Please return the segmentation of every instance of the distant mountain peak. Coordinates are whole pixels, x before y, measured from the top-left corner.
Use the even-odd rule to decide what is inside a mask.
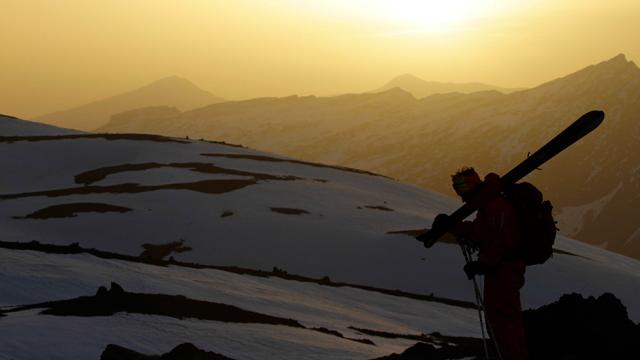
[[[141,89],[157,87],[170,87],[189,88],[200,91],[204,91],[192,82],[185,78],[174,75],[168,76],[152,82],[140,88]]]
[[[550,88],[558,88],[561,93],[569,93],[577,90],[568,90],[568,88],[579,89],[582,91],[593,91],[593,89],[598,88],[600,92],[605,91],[617,91],[620,87],[629,86],[636,86],[640,81],[640,68],[632,61],[628,60],[625,54],[621,53],[611,58],[585,67],[568,75],[552,80],[530,90],[533,91],[546,91]]]
[[[184,83],[193,84],[192,82],[185,78],[176,75],[172,75],[170,76],[164,77],[155,81],[149,84],[168,83]]]
[[[619,60],[627,61],[626,56],[624,53],[621,53],[615,56],[611,59],[608,61]]]
[[[413,95],[408,91],[398,86],[394,87],[393,87],[383,92],[383,93],[394,94],[399,94],[404,96],[407,95],[413,97]]]
[[[627,72],[636,73],[640,76],[640,70],[634,62],[627,59],[625,55],[621,53],[609,59],[596,64],[590,66],[582,70],[578,71],[578,73],[582,71],[587,70],[593,72],[601,72],[605,73],[618,72]]]
[[[409,73],[405,73],[407,74],[402,74],[397,76],[390,81],[390,82],[399,81],[425,81],[417,76]]]
[[[182,77],[175,75],[171,75],[162,78],[156,81],[156,82],[167,81],[175,81],[190,82],[190,81]]]
[[[175,75],[165,77],[130,91],[115,95],[73,108],[44,115],[36,118],[36,120],[59,126],[87,131],[91,131],[107,124],[111,116],[135,109],[160,106],[175,107],[181,110],[188,110],[224,101],[224,99],[215,96],[199,87],[187,79]]]
[[[455,92],[465,94],[477,92],[494,90],[503,93],[508,93],[523,89],[517,89],[503,88],[498,86],[480,83],[454,83],[448,82],[428,81],[410,73],[406,73],[395,77],[381,87],[371,92],[383,92],[393,88],[399,88],[411,94],[418,99],[437,94],[451,93]]]
[[[621,53],[610,59],[594,65],[596,67],[605,67],[603,66],[610,67],[631,68],[638,69],[634,62],[627,59],[626,54]]]

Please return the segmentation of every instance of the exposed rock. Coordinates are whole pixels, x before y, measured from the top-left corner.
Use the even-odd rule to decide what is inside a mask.
[[[180,253],[193,250],[188,246],[184,246],[184,241],[182,238],[180,241],[176,241],[165,244],[143,244],[142,246],[145,250],[139,256],[144,259],[161,260],[173,253]]]
[[[634,324],[628,317],[626,309],[619,299],[608,292],[597,298],[591,297],[585,298],[578,294],[563,295],[558,301],[534,310],[528,310],[524,312],[525,327],[530,355],[530,360],[547,360],[552,359],[575,360],[632,359],[640,358],[640,349],[638,345],[640,338],[640,324]],[[445,337],[435,333],[428,335],[404,335],[364,329],[352,328],[367,335],[391,338],[402,338],[421,341],[400,354],[394,354],[378,359],[397,360],[430,359],[456,359],[466,357],[481,358],[483,351],[481,339]],[[444,346],[441,340],[445,340]]]
[[[305,210],[301,209],[291,208],[276,207],[272,207],[269,209],[273,212],[290,215],[296,215],[309,214],[309,212]]]
[[[75,217],[79,213],[86,213],[90,212],[99,213],[114,212],[123,213],[131,211],[133,210],[126,207],[100,203],[69,203],[65,204],[62,204],[50,206],[36,211],[25,216],[15,216],[14,219],[45,219],[56,218]]]
[[[169,352],[162,355],[145,355],[114,344],[107,345],[100,358],[102,360],[187,360],[233,360],[233,359],[220,354],[199,349],[194,345],[190,343],[184,343],[177,346]]]
[[[591,297],[585,298],[576,293],[568,295],[563,295],[558,301],[535,310],[524,311],[524,318],[531,358],[538,359],[640,359],[640,324],[635,324],[629,319],[625,306],[612,293],[606,293],[597,298]]]
[[[436,296],[432,293],[428,295],[407,292],[357,284],[333,281],[327,276],[319,279],[293,274],[251,269],[234,266],[205,265],[197,263],[178,261],[174,259],[168,261],[164,260],[144,259],[137,256],[133,256],[98,250],[94,248],[84,248],[77,246],[69,246],[49,244],[42,244],[35,240],[28,242],[8,242],[0,240],[0,248],[19,250],[28,250],[37,251],[54,254],[75,254],[86,253],[100,258],[117,260],[161,266],[173,265],[195,269],[213,269],[243,275],[247,275],[261,277],[276,277],[288,280],[292,280],[309,283],[314,283],[326,286],[337,287],[350,287],[389,295],[414,299],[424,301],[431,301],[459,307],[475,309],[476,305],[471,302]]]

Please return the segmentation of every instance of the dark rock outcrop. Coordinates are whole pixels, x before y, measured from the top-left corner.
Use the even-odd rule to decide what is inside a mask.
[[[100,358],[102,360],[187,360],[233,360],[233,359],[220,354],[199,349],[194,345],[190,343],[184,343],[177,346],[169,352],[162,355],[147,355],[139,353],[117,345],[111,344],[107,345]]]
[[[94,296],[83,296],[67,300],[54,301],[16,307],[4,312],[16,312],[26,310],[43,308],[42,314],[61,316],[110,316],[120,312],[139,314],[167,316],[179,319],[190,318],[237,323],[252,323],[289,326],[304,329],[305,327],[295,320],[273,316],[246,310],[227,304],[190,299],[181,295],[149,294],[127,292],[119,284],[112,282],[108,291],[105,287],[100,287]]]
[[[557,302],[524,312],[524,319],[530,356],[530,360],[551,360],[556,359],[569,360],[640,359],[640,324],[635,324],[628,318],[626,307],[612,294],[606,293],[597,298],[591,297],[585,298],[578,294],[563,295]],[[438,334],[422,335],[403,335],[363,329],[355,329],[368,335],[395,338],[403,338],[421,341],[400,354],[394,354],[378,359],[393,360],[433,359],[484,358],[481,339],[445,337]],[[446,339],[444,346],[440,346],[442,339]]]
[[[635,324],[629,319],[625,306],[612,293],[606,293],[597,298],[593,297],[586,298],[576,293],[568,295],[563,295],[558,301],[535,310],[524,311],[524,318],[531,359],[640,359],[640,324]]]
[[[176,241],[164,244],[143,244],[142,246],[145,250],[139,256],[144,259],[158,260],[162,260],[166,257],[173,253],[180,253],[193,250],[188,246],[184,246],[184,239],[179,240],[181,241]]]
[[[78,213],[101,213],[114,212],[123,213],[131,211],[133,209],[126,207],[113,205],[102,203],[97,203],[84,202],[80,203],[71,203],[55,205],[44,208],[24,216],[15,216],[14,219],[44,219],[57,218],[76,217]]]

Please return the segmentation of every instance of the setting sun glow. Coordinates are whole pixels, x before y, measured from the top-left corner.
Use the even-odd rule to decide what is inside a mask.
[[[0,42],[4,50],[0,61],[0,113],[30,118],[87,103],[174,75],[185,78],[220,97],[230,100],[298,94],[322,96],[366,91],[377,88],[398,75],[408,73],[429,81],[465,83],[478,82],[514,88],[531,87],[623,52],[631,59],[640,59],[640,0],[597,1],[571,0],[245,0],[112,0],[108,1],[66,0],[4,0],[1,7]]]
[[[464,25],[464,21],[468,21],[486,14],[491,7],[490,1],[474,0],[450,0],[446,1],[418,0],[397,0],[393,1],[383,0],[367,1],[367,6],[362,6],[369,12],[376,17],[397,23],[402,27],[408,28],[410,30],[436,32],[442,32],[452,30],[454,27]]]
[[[399,33],[444,33],[468,28],[473,21],[491,16],[498,15],[507,5],[495,0],[450,0],[446,1],[432,0],[353,0],[349,1],[335,0],[323,1],[320,6],[332,13],[351,18],[357,18],[365,22],[374,22],[381,23]],[[299,7],[308,8],[309,3],[297,3]]]

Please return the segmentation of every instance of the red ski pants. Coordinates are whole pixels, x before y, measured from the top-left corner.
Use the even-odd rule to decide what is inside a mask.
[[[506,264],[495,271],[485,275],[484,301],[488,322],[496,341],[503,360],[528,360],[525,333],[523,323],[519,290],[524,284],[524,264],[515,264]]]

